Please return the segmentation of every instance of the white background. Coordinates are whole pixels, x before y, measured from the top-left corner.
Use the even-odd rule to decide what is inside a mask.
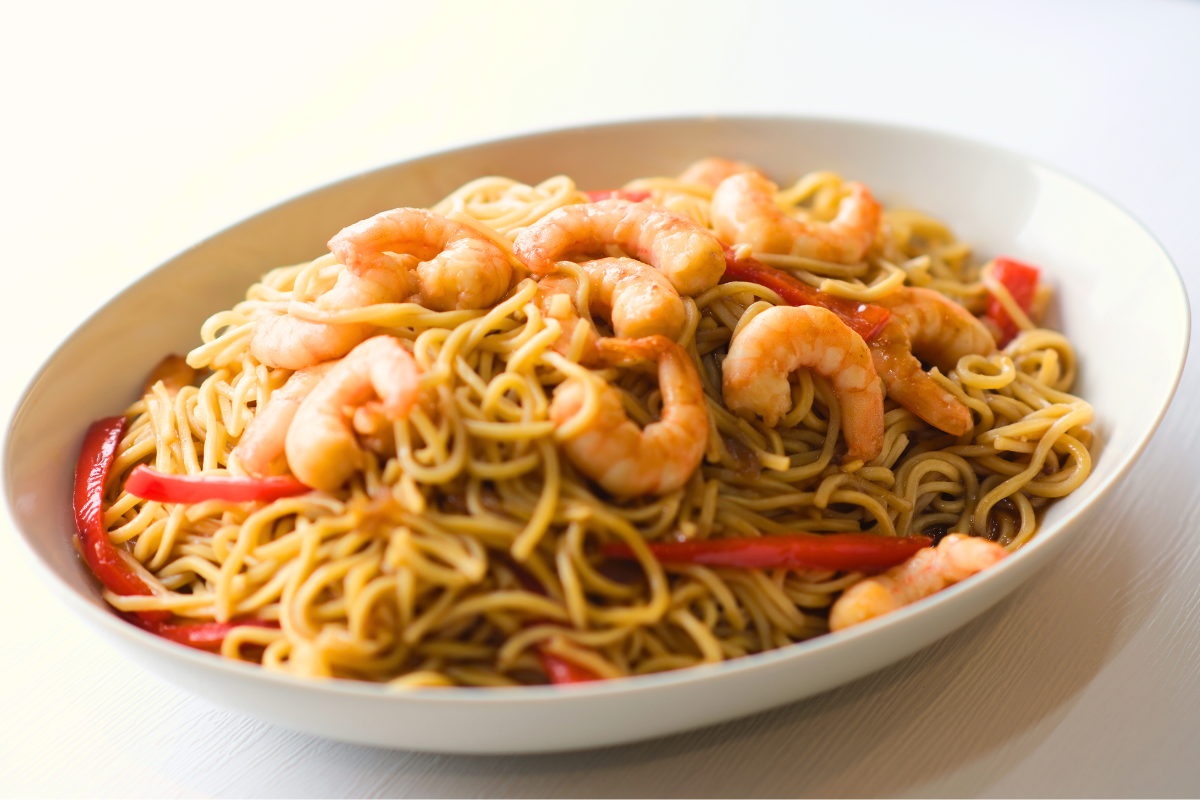
[[[0,234],[3,238],[0,409],[6,413],[35,369],[80,320],[133,279],[200,238],[296,193],[356,172],[463,142],[590,121],[718,112],[818,114],[898,122],[958,133],[1027,153],[1096,186],[1148,225],[1175,259],[1194,298],[1200,287],[1200,4],[1180,2],[802,3],[506,2],[315,6],[199,3],[181,7],[25,4],[6,9],[0,59]],[[1196,544],[1200,422],[1194,412],[1200,369],[1191,364],[1163,426],[1123,486],[1060,560],[1013,597],[951,637],[892,668],[819,697],[728,725],[626,748],[547,757],[465,758],[390,752],[298,735],[211,707],[151,678],[100,642],[43,589],[20,553],[8,521],[1,522],[0,795],[862,795],[1119,795],[1200,793],[1200,549]]]

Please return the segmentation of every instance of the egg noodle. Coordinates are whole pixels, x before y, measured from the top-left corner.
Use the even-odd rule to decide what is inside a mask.
[[[578,345],[556,353],[560,322],[538,312],[536,284],[511,253],[516,234],[555,209],[586,200],[567,176],[557,176],[533,187],[495,176],[472,181],[431,209],[483,232],[509,255],[518,274],[508,295],[490,309],[433,311],[414,303],[383,303],[347,311],[325,311],[315,303],[344,269],[331,255],[268,272],[234,308],[211,316],[187,362],[209,374],[175,393],[159,382],[124,412],[131,420],[112,469],[103,519],[110,538],[136,559],[153,596],[104,596],[120,612],[166,610],[191,620],[278,620],[278,628],[238,626],[224,639],[221,654],[297,675],[385,681],[398,688],[447,685],[498,686],[546,682],[538,653],[552,653],[604,678],[675,669],[777,648],[828,632],[828,607],[863,574],[815,570],[762,570],[662,564],[651,555],[647,542],[812,532],[873,532],[882,536],[972,534],[1015,550],[1030,540],[1047,503],[1078,488],[1091,470],[1091,406],[1070,394],[1077,358],[1065,335],[1037,327],[1008,291],[942,223],[912,210],[887,210],[874,244],[860,264],[754,252],[753,257],[829,294],[869,302],[902,285],[932,288],[980,313],[994,295],[1022,331],[1007,347],[991,356],[965,356],[947,375],[931,370],[932,379],[971,410],[975,427],[962,436],[945,435],[889,399],[885,405],[883,449],[874,460],[845,463],[841,411],[829,381],[805,368],[794,377],[792,408],[774,427],[731,413],[722,402],[721,367],[729,342],[748,316],[784,302],[772,289],[750,282],[725,282],[694,297],[683,296],[687,322],[678,340],[699,368],[711,427],[703,463],[680,490],[633,500],[615,500],[579,474],[564,457],[558,444],[591,424],[603,385],[617,386],[629,417],[642,426],[658,417],[663,400],[652,372],[624,367],[593,369],[580,365]],[[367,323],[404,344],[421,368],[421,402],[393,429],[365,439],[365,468],[342,489],[256,503],[143,501],[121,488],[138,463],[174,474],[246,474],[231,452],[250,423],[292,373],[256,362],[248,344],[256,318],[284,313],[320,323]],[[778,204],[812,220],[834,218],[844,189],[839,175],[817,171],[778,193]],[[649,177],[627,185],[710,227],[710,186]],[[555,387],[570,378],[588,387],[581,412],[557,429],[547,412]],[[605,561],[599,545],[625,542],[637,561]],[[586,276],[575,309],[589,320]]]

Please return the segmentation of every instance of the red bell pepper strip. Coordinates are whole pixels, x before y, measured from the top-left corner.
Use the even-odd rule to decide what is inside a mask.
[[[1040,276],[1039,268],[1005,257],[997,257],[994,261],[992,273],[997,280],[1004,285],[1020,307],[1028,314],[1031,310]],[[1001,331],[1003,335],[999,345],[1003,347],[1020,332],[1017,326],[996,296],[989,295],[986,314]]]
[[[537,656],[539,661],[547,676],[553,684],[565,684],[587,682],[601,680],[603,679],[590,670],[544,649],[538,649]]]
[[[753,258],[738,259],[731,247],[723,244],[726,262],[726,268],[720,282],[742,281],[753,282],[773,290],[787,303],[792,306],[815,305],[827,309],[835,314],[867,342],[879,333],[890,318],[890,312],[882,307],[830,295],[806,284],[783,271],[771,267]]]
[[[227,634],[235,627],[250,626],[269,628],[279,628],[277,621],[252,619],[243,621],[222,623],[218,622],[185,622],[159,621],[149,622],[135,618],[134,623],[150,632],[174,642],[195,648],[214,652],[219,651]]]
[[[603,680],[603,678],[586,668],[548,651],[539,646],[534,652],[546,675],[553,684],[564,684]],[[506,564],[518,580],[527,591],[544,596],[546,592],[542,586],[531,574],[518,564],[512,561],[506,560]]]
[[[76,467],[73,506],[76,528],[84,557],[92,571],[105,587],[116,594],[124,596],[153,594],[146,583],[109,540],[103,522],[103,495],[109,471],[128,421],[123,415],[99,420],[91,425],[87,431]],[[161,622],[173,616],[169,611],[137,611],[138,620],[148,623]]]
[[[616,189],[614,190],[607,190],[589,191],[584,193],[587,198],[589,203],[593,203],[609,199],[621,199],[633,202],[642,202],[650,197],[650,192],[635,190]]]
[[[212,499],[236,502],[268,501],[311,492],[311,488],[290,476],[277,476],[265,478],[254,478],[225,475],[183,475],[165,474],[151,469],[143,465],[138,465],[127,479],[124,489],[129,493],[147,500],[174,503],[194,503]]]
[[[103,494],[110,468],[127,425],[127,417],[118,416],[99,420],[90,426],[85,437],[76,469],[73,504],[76,526],[85,559],[95,575],[107,589],[121,596],[138,596],[153,595],[149,587],[108,538],[103,523]],[[123,616],[143,629],[181,644],[207,650],[218,650],[230,629],[239,625],[278,627],[278,622],[258,620],[228,623],[206,622],[173,622],[173,612],[163,610],[134,612]]]
[[[698,564],[751,569],[832,569],[842,571],[878,572],[901,563],[921,549],[932,545],[932,539],[923,536],[893,537],[870,534],[799,534],[694,541],[650,543],[648,547],[655,558],[664,563]],[[607,558],[634,559],[630,546],[620,543],[609,543],[601,548]]]

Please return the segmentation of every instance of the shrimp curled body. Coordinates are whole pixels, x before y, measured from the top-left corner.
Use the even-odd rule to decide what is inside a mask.
[[[829,619],[830,629],[836,631],[882,615],[940,591],[945,587],[963,580],[995,564],[1007,555],[1002,546],[985,539],[951,533],[935,547],[923,548],[902,564],[884,573],[851,586],[832,606]]]
[[[686,311],[680,295],[661,273],[646,264],[627,258],[605,258],[576,265],[589,278],[588,306],[591,314],[606,317],[619,338],[640,338],[660,334],[674,340],[680,336],[686,322]],[[589,326],[581,358],[584,363],[592,363],[599,357],[595,345],[599,337],[594,327],[580,316],[575,305],[579,285],[575,277],[566,274],[556,273],[542,278],[538,283],[539,291],[535,301],[544,315],[559,320],[563,333],[552,348],[566,355],[579,324]]]
[[[335,287],[317,300],[316,307],[328,311],[345,310],[412,299],[434,310],[489,308],[507,292],[514,272],[508,257],[494,242],[470,227],[422,209],[403,208],[386,211],[343,229],[329,241],[329,248],[345,267]],[[253,356],[266,366],[299,369],[344,356],[377,329],[365,323],[322,323],[287,314],[260,317],[254,324],[250,345]]]
[[[310,321],[290,314],[266,315],[256,320],[252,331],[250,345],[251,352],[258,361],[270,367],[300,370],[318,363],[340,358],[373,333],[376,327],[363,323],[327,323]],[[418,290],[413,270],[417,260],[407,255],[399,259],[367,267],[359,274],[346,269],[341,272],[334,287],[317,299],[316,307],[325,311],[349,310],[377,304],[403,301]]]
[[[720,242],[704,227],[690,218],[649,203],[634,203],[617,198],[590,204],[577,204],[559,208],[519,233],[514,243],[514,253],[536,275],[546,275],[554,270],[556,262],[568,256],[606,252],[610,245],[661,271],[681,294],[697,295],[716,285],[725,269],[725,260]]]
[[[606,258],[582,263],[578,266],[588,276],[590,285],[589,306],[591,313],[609,318],[617,338],[640,338],[653,335],[662,335],[674,340],[682,333],[686,320],[686,311],[680,295],[662,274],[648,265],[629,258]]]
[[[843,263],[860,262],[872,243],[881,220],[882,208],[862,183],[845,184],[850,195],[842,200],[837,217],[828,223],[795,219],[778,207],[775,201],[777,186],[760,174],[748,172],[734,175],[723,181],[714,192],[711,208],[714,228],[721,239],[732,244],[749,244],[756,252],[792,255]]]
[[[393,421],[405,418],[415,402],[419,386],[420,371],[414,359],[395,338],[383,335],[366,340],[330,369],[299,405],[286,435],[285,450],[289,467],[301,482],[320,490],[332,491],[343,485],[361,466],[362,452],[352,429],[347,410],[363,406],[378,396],[378,412]]]
[[[995,341],[985,326],[963,307],[936,291],[928,289],[901,287],[873,301],[891,311],[890,321],[871,342],[870,347],[876,369],[885,382],[889,396],[933,426],[953,435],[962,435],[971,429],[974,423],[969,410],[956,398],[940,386],[924,371],[920,360],[933,364],[946,373],[953,370],[962,356],[970,354],[989,355],[996,351]]]
[[[415,256],[420,262],[416,267],[421,303],[432,310],[477,309],[490,307],[507,293],[513,276],[512,264],[504,251],[486,236],[469,226],[424,209],[400,208],[384,212],[345,228],[329,241],[328,247],[351,272],[361,276],[373,269],[389,269],[393,262],[387,251]]]
[[[326,361],[342,357],[371,334],[373,327],[366,324],[333,324],[309,321],[289,314],[261,316],[255,322],[251,334],[250,353],[261,363],[269,367],[299,370]]]
[[[271,462],[284,451],[286,436],[301,403],[311,392],[330,369],[334,366],[334,362],[326,362],[302,369],[292,374],[283,386],[272,393],[268,402],[259,410],[241,437],[234,451],[244,468],[253,475],[266,476],[269,472]]]
[[[641,429],[626,415],[620,396],[610,386],[599,387],[599,409],[593,422],[586,430],[566,441],[563,446],[567,456],[578,469],[614,495],[628,497],[670,492],[683,486],[699,466],[707,444],[709,423],[702,385],[694,363],[683,348],[661,335],[630,340],[604,339],[597,343],[601,359],[612,366],[642,359],[657,360],[659,384],[663,399],[661,419]],[[572,419],[584,406],[588,389],[577,380],[569,380],[556,391],[549,408],[549,416],[560,426]]]
[[[849,459],[869,460],[879,455],[884,439],[883,395],[870,353],[862,338],[826,309],[814,306],[776,306],[757,315],[734,336],[723,364],[723,395],[726,406],[733,411],[745,410],[760,414],[767,425],[772,427],[791,407],[790,373],[802,367],[809,367],[831,380],[833,391],[840,404]]]

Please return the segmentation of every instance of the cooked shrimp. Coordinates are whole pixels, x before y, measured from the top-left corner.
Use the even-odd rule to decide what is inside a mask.
[[[298,370],[326,361],[342,357],[370,335],[374,328],[367,324],[330,324],[310,321],[289,314],[261,316],[255,321],[250,340],[250,353],[261,363],[270,367]]]
[[[748,172],[762,173],[759,169],[749,163],[721,158],[706,158],[694,162],[680,174],[678,178],[679,182],[700,184],[716,188],[727,178],[737,174]]]
[[[421,260],[416,269],[422,304],[434,310],[489,308],[507,293],[513,276],[512,263],[498,245],[473,228],[424,209],[399,208],[384,212],[345,228],[328,242],[329,248],[350,271],[361,276],[373,269],[388,269],[393,261],[386,251],[412,255]]]
[[[628,258],[606,258],[580,263],[579,268],[589,276],[589,305],[591,313],[608,317],[618,338],[638,338],[660,334],[675,341],[681,333],[686,321],[686,311],[680,295],[663,274],[644,263]]]
[[[382,335],[364,341],[330,369],[301,402],[287,431],[285,451],[290,469],[300,481],[317,489],[331,491],[337,489],[361,467],[362,452],[351,427],[349,410],[365,405],[378,396],[377,410],[392,421],[405,418],[415,401],[419,386],[419,369],[414,359],[394,337]]]
[[[341,310],[367,307],[371,305],[404,301],[419,293],[419,286],[417,277],[418,259],[410,255],[397,255],[377,264],[370,264],[358,271],[347,268],[340,273],[334,287],[317,299],[316,304],[319,308],[327,310]]]
[[[903,321],[915,355],[946,372],[953,370],[962,356],[972,354],[989,355],[995,352],[996,344],[991,334],[981,322],[962,306],[935,290],[911,287],[900,287],[872,301],[890,310],[893,317]]]
[[[284,452],[287,433],[301,403],[311,392],[327,372],[333,367],[335,362],[326,362],[302,369],[292,374],[282,387],[272,393],[268,402],[258,411],[241,437],[234,451],[243,467],[251,474],[265,476],[269,474],[271,462]]]
[[[610,321],[618,338],[638,338],[654,335],[662,335],[672,339],[678,338],[686,321],[686,312],[679,294],[665,277],[652,267],[629,258],[607,258],[582,263],[577,265],[589,280],[589,311]],[[578,315],[575,304],[578,287],[576,279],[569,275],[556,273],[541,279],[535,301],[544,315],[558,320],[564,330],[552,349],[565,354],[574,338],[576,325],[587,324],[589,329],[581,360],[591,364],[598,354],[594,347],[599,335],[593,326]]]
[[[177,394],[179,390],[194,383],[198,371],[188,365],[184,357],[176,355],[169,355],[159,362],[149,375],[144,385],[143,394],[150,393],[155,384],[162,381],[167,392],[171,395]]]
[[[726,266],[721,244],[706,228],[689,218],[653,204],[611,199],[596,203],[565,206],[554,211],[519,233],[514,243],[514,253],[536,275],[546,275],[553,272],[557,261],[570,255],[604,253],[612,245],[661,271],[681,294],[697,295],[717,284]]]
[[[637,339],[603,339],[597,345],[601,360],[610,365],[623,364],[642,359],[658,361],[659,387],[663,397],[661,419],[641,429],[626,415],[620,396],[608,385],[601,387],[599,408],[595,419],[587,429],[564,443],[565,453],[575,467],[613,494],[624,498],[674,491],[685,484],[700,464],[707,444],[709,425],[703,390],[695,365],[682,347],[661,335]],[[569,380],[556,391],[549,409],[550,418],[561,426],[574,417],[584,405],[587,388],[575,380]]]
[[[853,585],[833,604],[829,618],[830,629],[836,631],[882,615],[933,594],[948,586],[963,580],[995,564],[1005,557],[1006,552],[1002,546],[989,540],[951,533],[935,547],[923,548],[902,564],[882,574]]]
[[[776,306],[758,314],[733,337],[723,364],[723,395],[726,406],[733,411],[744,410],[760,414],[767,425],[772,426],[790,410],[792,395],[788,375],[802,367],[810,367],[829,379],[840,406],[849,459],[871,460],[881,451],[884,436],[883,393],[868,348],[861,338],[831,312],[815,306]]]
[[[969,354],[991,355],[997,349],[992,335],[982,323],[963,307],[936,291],[928,289],[901,287],[872,302],[890,309],[892,316],[888,323],[869,344],[876,370],[884,380],[889,396],[933,426],[953,435],[962,435],[974,426],[970,410],[928,376],[918,359],[934,364],[945,373],[953,370],[960,357]]]
[[[376,330],[375,326],[363,323],[325,323],[309,321],[290,314],[264,316],[255,321],[250,343],[251,353],[259,362],[271,367],[300,370],[318,363],[342,357]],[[414,271],[418,261],[409,255],[369,265],[358,275],[347,268],[341,272],[334,287],[317,299],[316,306],[326,311],[348,310],[378,304],[404,301],[417,292],[417,282]]]
[[[714,228],[721,239],[731,244],[749,244],[757,252],[795,255],[843,263],[854,263],[860,261],[874,240],[883,210],[866,187],[859,183],[848,183],[849,196],[843,199],[836,218],[829,222],[804,221],[791,217],[775,204],[777,186],[758,173],[741,173],[725,179],[714,192],[711,209]]]

